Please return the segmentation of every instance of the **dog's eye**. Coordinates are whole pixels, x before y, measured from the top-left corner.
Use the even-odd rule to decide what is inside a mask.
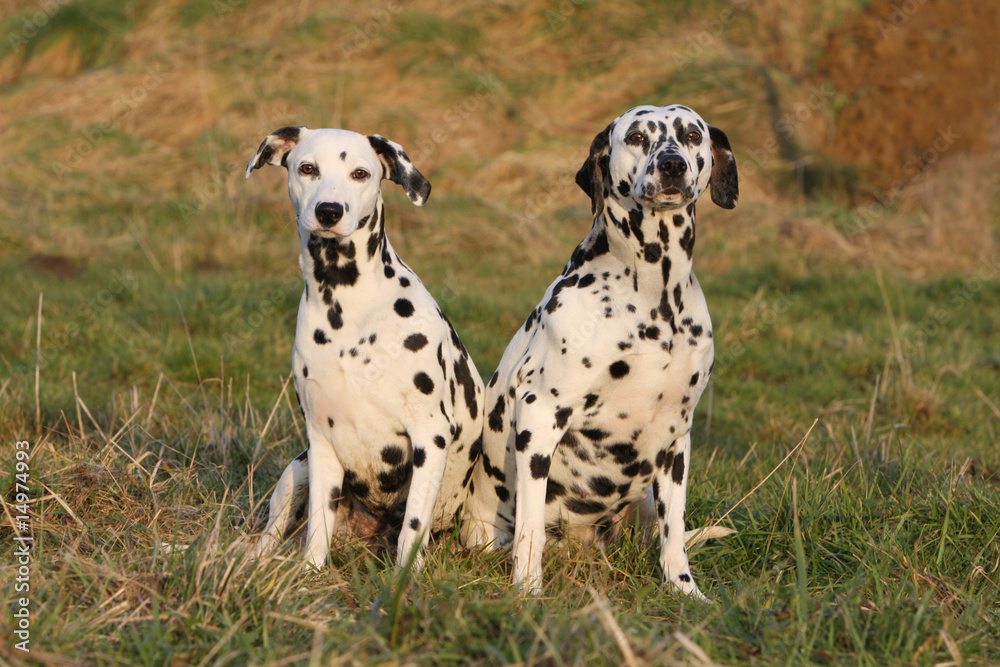
[[[367,179],[370,175],[370,173],[364,169],[358,168],[351,173],[351,177],[355,180],[359,181],[363,181]]]
[[[298,170],[300,174],[305,175],[311,175],[315,173],[316,169],[314,165],[309,163],[303,163]]]
[[[691,143],[695,143],[700,141],[703,135],[698,131],[693,130],[688,132],[686,136],[686,140]]]
[[[627,136],[626,140],[630,143],[641,143],[645,142],[646,138],[642,133],[638,132],[632,132]]]

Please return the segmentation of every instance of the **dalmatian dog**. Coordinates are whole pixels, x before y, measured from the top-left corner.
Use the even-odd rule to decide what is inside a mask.
[[[366,136],[344,130],[285,127],[268,134],[247,166],[246,176],[268,164],[287,168],[289,198],[296,212],[301,251],[299,261],[305,283],[299,307],[292,360],[294,385],[306,428],[309,448],[287,466],[271,496],[269,520],[258,549],[263,554],[306,522],[305,559],[313,567],[323,567],[332,541],[345,517],[359,519],[348,528],[363,537],[392,525],[398,528],[398,563],[421,565],[421,553],[431,533],[451,526],[466,496],[461,482],[470,469],[469,451],[479,452],[484,408],[482,379],[456,332],[427,289],[393,249],[386,234],[381,181],[386,178],[402,186],[410,200],[420,207],[428,197],[432,186],[414,166],[401,146],[379,135]]]
[[[685,548],[684,510],[690,461],[692,415],[713,369],[713,332],[705,299],[692,268],[696,201],[711,185],[711,198],[719,207],[734,209],[739,195],[735,160],[726,135],[685,106],[639,106],[624,113],[597,135],[575,181],[592,198],[593,228],[513,338],[487,388],[483,450],[473,470],[462,533],[465,545],[512,545],[514,582],[527,594],[540,591],[546,527],[559,527],[575,533],[605,529],[632,503],[642,499],[651,485],[661,543],[660,563],[665,579],[684,592],[704,600],[692,577]]]

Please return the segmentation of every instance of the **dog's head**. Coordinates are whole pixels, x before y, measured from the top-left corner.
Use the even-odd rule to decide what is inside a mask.
[[[299,227],[305,231],[322,236],[347,236],[353,233],[373,211],[380,194],[381,181],[385,177],[402,186],[413,203],[421,207],[430,193],[431,185],[410,161],[402,146],[378,135],[367,136],[348,131],[335,129],[310,129],[303,127],[285,127],[274,131],[265,138],[247,166],[245,177],[266,164],[287,167],[289,197],[296,211]]]
[[[664,107],[644,106],[633,108],[616,119],[593,140],[589,157],[576,175],[576,183],[591,197],[594,216],[603,211],[605,199],[631,200],[644,209],[659,210],[679,208],[692,203],[711,185],[711,199],[722,208],[733,209],[738,199],[738,179],[735,160],[726,135],[721,130],[710,126],[695,112],[685,106],[672,105]]]

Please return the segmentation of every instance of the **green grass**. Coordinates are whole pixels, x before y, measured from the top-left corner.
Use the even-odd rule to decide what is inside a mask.
[[[263,562],[246,558],[283,465],[306,445],[288,376],[301,278],[295,260],[298,247],[281,170],[262,170],[244,185],[241,169],[272,118],[327,118],[329,100],[303,81],[254,78],[305,50],[335,59],[342,49],[328,41],[375,21],[369,9],[286,10],[285,25],[257,27],[270,9],[259,3],[188,1],[172,9],[81,0],[62,7],[14,58],[42,62],[54,44],[68,38],[89,56],[83,64],[140,76],[149,62],[128,60],[127,37],[138,21],[163,21],[163,39],[181,54],[193,30],[216,88],[200,89],[190,115],[220,114],[178,148],[143,133],[152,100],[91,142],[72,112],[13,110],[5,127],[19,163],[0,177],[6,205],[0,208],[0,495],[12,515],[18,474],[14,441],[29,440],[34,552],[31,572],[32,654],[13,650],[16,560],[10,514],[0,524],[2,664],[197,665],[300,664],[404,665],[839,664],[879,665],[1000,664],[1000,365],[997,267],[972,261],[962,272],[904,270],[874,255],[862,265],[784,238],[778,220],[815,219],[831,230],[851,231],[858,212],[840,201],[835,177],[817,183],[816,198],[801,199],[776,168],[752,182],[771,202],[747,189],[736,212],[700,207],[697,270],[712,313],[717,354],[713,383],[697,409],[688,509],[689,528],[718,522],[739,532],[691,549],[691,567],[713,606],[682,598],[661,584],[656,541],[630,529],[603,550],[562,542],[546,549],[544,595],[522,600],[511,587],[508,554],[464,551],[453,534],[435,541],[423,573],[398,573],[386,545],[336,544],[329,569],[305,575],[292,544]],[[668,58],[689,45],[665,40],[673,23],[711,21],[734,2],[603,4],[587,1],[489,7],[449,21],[403,2],[351,62],[385,61],[385,70],[420,83],[421,99],[391,99],[358,112],[346,92],[348,117],[397,138],[439,125],[450,129],[420,165],[436,187],[427,207],[415,209],[395,187],[386,187],[388,235],[452,319],[484,377],[490,376],[508,341],[588,228],[588,201],[572,186],[572,172],[601,118],[555,123],[546,91],[613,71],[631,57],[624,34],[665,45],[665,76],[601,93],[620,101],[689,100],[729,132],[739,159],[762,127],[739,124],[768,114],[754,60],[795,46],[778,10],[751,6],[712,43],[745,49],[734,55],[714,47],[679,73]],[[442,118],[476,92],[482,71],[502,82],[502,95],[452,127]],[[516,38],[496,44],[497,24],[523,19],[532,23],[523,43],[544,43],[554,67],[532,66]],[[795,19],[819,36],[859,2],[843,0]],[[94,151],[53,180],[50,161],[66,162],[81,146]],[[451,149],[471,135],[497,142],[489,152]],[[513,156],[510,182],[499,184],[489,168]],[[12,96],[41,84],[38,73],[11,85]],[[517,172],[537,158],[541,182]],[[166,60],[172,76],[199,61]],[[18,34],[24,13],[2,24]],[[774,76],[779,92],[786,92],[791,76]],[[999,232],[996,214],[980,224]],[[336,90],[334,73],[321,90]]]
[[[349,655],[355,664],[623,664],[616,624],[636,658],[660,665],[697,658],[677,637],[678,633],[719,663],[930,664],[951,660],[950,641],[966,660],[987,664],[1000,660],[998,572],[1000,499],[995,453],[998,417],[987,396],[997,396],[994,304],[1000,288],[955,276],[917,282],[896,275],[884,279],[884,293],[873,270],[803,273],[780,263],[740,266],[701,278],[715,317],[719,362],[712,392],[710,433],[706,436],[708,397],[699,405],[688,519],[691,526],[723,520],[739,532],[691,552],[700,587],[717,603],[709,607],[678,597],[659,582],[656,544],[630,532],[601,553],[571,545],[549,547],[544,598],[522,601],[511,589],[505,555],[463,552],[452,535],[435,544],[427,571],[399,579],[385,550],[346,545],[336,548],[334,568],[304,576],[291,549],[265,562],[244,563],[245,543],[265,518],[267,493],[284,463],[304,445],[293,401],[284,388],[300,285],[290,263],[280,275],[246,273],[234,266],[192,265],[175,281],[130,244],[66,279],[16,251],[0,267],[12,279],[0,299],[5,380],[0,421],[7,437],[32,440],[36,531],[33,646],[52,654],[87,656],[103,664],[274,663]],[[420,234],[436,233],[416,221],[398,247],[434,290],[488,377],[509,335],[554,273],[558,260],[512,273],[504,258],[481,254],[479,264],[418,252]],[[948,297],[964,325],[894,353]],[[40,435],[33,426],[37,292],[44,291]],[[449,228],[468,218],[469,202],[444,197],[435,214]],[[814,419],[820,420],[800,449],[745,501],[738,503],[800,440]],[[96,208],[88,228],[119,235],[117,222]],[[4,526],[4,561],[11,562],[10,529]],[[6,458],[5,498],[13,480],[12,458]],[[152,238],[148,251],[156,258],[166,241]],[[275,244],[288,228],[260,232]],[[897,330],[891,328],[883,294],[888,295]],[[164,551],[171,544],[189,544],[187,551]],[[74,402],[74,371],[82,413]]]

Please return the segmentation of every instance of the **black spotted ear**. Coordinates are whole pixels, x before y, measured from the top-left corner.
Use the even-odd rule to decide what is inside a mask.
[[[608,170],[610,155],[610,135],[615,122],[610,124],[595,137],[591,144],[589,156],[577,173],[575,180],[578,185],[591,199],[593,216],[599,215],[604,210],[605,182]]]
[[[266,164],[285,166],[285,162],[288,152],[296,145],[307,128],[300,126],[294,127],[283,127],[271,133],[264,139],[253,158],[248,163],[245,174],[245,180],[254,170],[262,167]]]
[[[722,208],[733,209],[736,205],[739,197],[737,168],[735,158],[727,137],[725,133],[717,128],[709,126],[713,164],[710,178],[711,194],[712,201]]]
[[[421,206],[426,202],[431,190],[431,184],[416,168],[410,160],[402,146],[379,135],[372,135],[367,138],[382,164],[385,170],[384,176],[403,187],[407,195],[413,204]]]

